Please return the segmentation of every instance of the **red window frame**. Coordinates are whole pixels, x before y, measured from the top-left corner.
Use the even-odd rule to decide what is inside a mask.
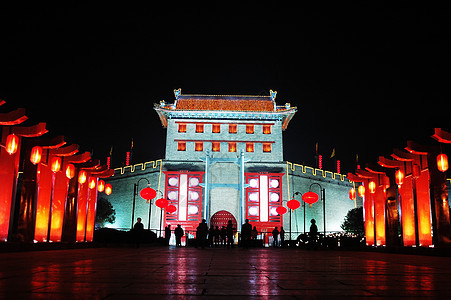
[[[164,226],[170,225],[174,229],[179,223],[185,231],[189,231],[193,233],[200,222],[202,218],[202,196],[203,190],[201,186],[203,179],[204,172],[174,171],[162,171],[165,175],[165,197],[168,201],[168,205],[173,205],[178,209],[173,213],[164,212]],[[183,173],[187,175],[187,191],[186,220],[179,220],[179,197],[181,190],[180,181],[180,177]],[[196,213],[190,213],[190,206],[197,206],[198,210]],[[169,181],[171,178],[175,178],[177,183],[175,185],[171,185]],[[191,183],[193,178],[198,179],[198,184],[194,186]],[[191,196],[191,192],[197,192],[198,198]],[[170,196],[171,191],[174,193]],[[176,195],[175,199],[173,199],[174,195]]]
[[[246,205],[245,209],[246,215],[246,219],[249,219],[252,224],[257,227],[258,230],[261,231],[271,232],[276,225],[280,230],[280,226],[283,226],[283,215],[272,215],[270,211],[274,212],[277,207],[282,205],[282,180],[284,173],[245,173],[245,183],[250,184],[250,179],[257,179],[258,183],[257,187],[251,187],[250,185],[246,188],[245,195]],[[261,175],[266,175],[268,182],[268,222],[260,222],[260,206],[261,205],[260,198],[260,181]],[[253,192],[258,194],[258,201],[251,201],[250,196]],[[278,180],[278,187],[271,187],[270,183],[272,179]],[[251,207],[258,211],[258,215],[251,215],[249,211]],[[270,195],[273,194],[278,194],[278,201],[273,201],[275,196]]]

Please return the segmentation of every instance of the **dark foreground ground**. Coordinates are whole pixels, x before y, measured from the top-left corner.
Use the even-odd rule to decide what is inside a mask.
[[[168,247],[124,248],[97,248],[7,253],[0,253],[0,298],[13,299],[33,298],[40,299],[161,299],[169,298],[186,299],[206,297],[213,299],[242,297],[294,299],[298,298],[401,297],[432,297],[451,298],[451,257],[440,257],[364,252],[328,251],[311,251],[291,249],[204,249]]]

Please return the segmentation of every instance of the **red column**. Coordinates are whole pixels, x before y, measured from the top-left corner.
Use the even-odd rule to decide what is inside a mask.
[[[19,143],[17,152],[11,155],[6,152],[5,148],[0,147],[0,241],[7,241],[10,224],[10,218],[13,211],[13,206],[12,199],[15,199],[17,184],[17,177],[19,165],[20,151],[20,136],[19,138]],[[5,145],[7,137],[10,131],[7,127],[2,128],[2,135],[1,144]]]
[[[43,242],[47,241],[49,221],[50,212],[50,208],[52,189],[52,181],[53,173],[48,166],[41,163],[38,165],[37,186],[37,193],[36,214],[35,231],[34,236],[34,240],[38,242]]]
[[[364,216],[365,231],[366,245],[369,246],[373,246],[375,245],[374,240],[375,235],[374,222],[374,196],[369,191],[368,184],[369,180],[364,180],[362,183],[365,188],[365,194],[363,198]]]
[[[86,180],[86,182],[78,185],[77,205],[78,209],[77,214],[76,240],[76,242],[84,242],[85,240],[85,231],[87,211],[88,197],[88,188],[89,180]]]
[[[376,191],[374,195],[375,220],[376,230],[376,245],[379,246],[386,245],[386,233],[385,222],[386,218],[385,213],[386,209],[385,208],[385,193],[383,183],[384,181],[382,177],[385,175],[379,175],[377,179],[381,179],[378,183],[376,178]]]
[[[67,195],[69,180],[66,176],[65,172],[65,168],[63,168],[62,171],[56,173],[53,193],[52,206],[51,224],[50,233],[50,241],[57,242],[61,241],[63,221]]]
[[[89,189],[88,196],[88,208],[87,212],[86,229],[86,240],[87,242],[91,242],[93,241],[93,237],[95,224],[96,208],[97,198],[98,193],[97,188],[98,179],[96,178],[95,177],[95,182],[96,182],[95,186],[93,189]]]

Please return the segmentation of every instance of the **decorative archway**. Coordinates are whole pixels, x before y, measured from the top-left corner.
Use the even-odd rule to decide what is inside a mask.
[[[220,229],[223,226],[227,226],[228,220],[232,220],[233,228],[237,228],[237,222],[235,218],[230,212],[224,210],[220,210],[222,211],[219,211],[214,214],[213,215],[210,220],[210,226],[214,226],[215,229],[217,225]]]

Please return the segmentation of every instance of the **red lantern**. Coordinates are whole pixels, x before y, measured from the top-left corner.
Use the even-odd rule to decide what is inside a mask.
[[[356,192],[355,188],[351,188],[349,191],[349,197],[353,202],[356,198]]]
[[[294,210],[300,207],[300,203],[299,201],[295,199],[292,199],[287,202],[287,207],[290,209]]]
[[[102,180],[101,179],[98,183],[98,192],[103,192],[105,188],[105,182]]]
[[[169,205],[166,207],[166,211],[171,214],[175,212],[177,209],[174,205]]]
[[[280,206],[276,208],[276,212],[280,215],[282,215],[286,213],[287,212],[287,208],[283,207],[284,206]]]
[[[107,183],[105,186],[105,193],[106,195],[110,195],[112,192],[112,188],[111,184]]]
[[[42,156],[42,151],[43,151],[42,147],[38,146],[35,146],[34,148],[33,146],[30,157],[30,161],[35,165],[39,163],[40,163]]]
[[[87,178],[87,172],[85,170],[81,170],[79,173],[78,180],[79,184],[84,184],[86,182]]]
[[[70,179],[74,178],[75,174],[75,166],[72,164],[68,164],[66,168],[66,176],[69,180]]]
[[[439,154],[437,157],[437,166],[438,170],[442,172],[446,172],[448,170],[449,166],[448,162],[448,158],[446,154]]]
[[[374,194],[376,191],[376,183],[374,181],[370,181],[368,186],[369,188],[370,193]]]
[[[11,155],[16,153],[18,148],[19,141],[19,137],[13,134],[11,134],[7,136],[6,143],[6,149],[7,153]]]
[[[362,185],[361,184],[358,188],[358,194],[360,197],[364,197],[365,195],[365,187]]]
[[[93,178],[90,178],[89,183],[89,189],[94,189],[96,185],[96,181],[95,178],[91,177]]]
[[[159,199],[155,201],[155,205],[160,208],[164,208],[168,206],[168,201],[166,199],[162,198]]]
[[[145,187],[147,188],[142,189],[140,193],[140,195],[143,199],[147,200],[147,202],[152,199],[156,197],[156,191],[153,189],[149,187]]]
[[[55,173],[60,171],[61,169],[61,167],[62,161],[60,157],[53,157],[51,161],[51,171]]]
[[[404,174],[399,168],[395,173],[395,180],[398,186],[401,186],[403,183],[405,175]]]
[[[304,202],[309,204],[309,207],[313,206],[311,205],[317,202],[319,198],[318,194],[315,193],[311,191],[310,191],[306,193],[302,196],[302,199]]]

